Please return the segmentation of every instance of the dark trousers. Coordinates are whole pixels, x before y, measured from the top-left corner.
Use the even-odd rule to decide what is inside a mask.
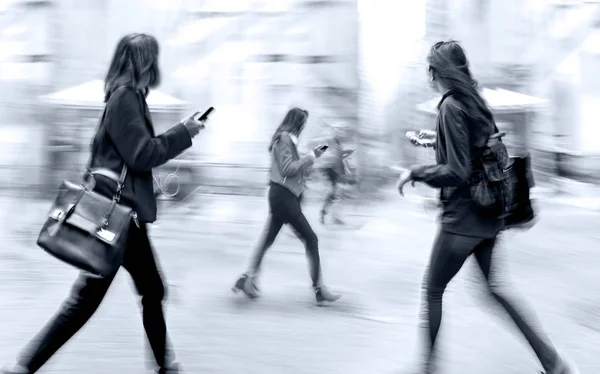
[[[332,168],[329,168],[324,171],[326,177],[330,184],[330,188],[328,193],[324,201],[322,208],[322,214],[324,215],[328,213],[332,205],[339,200],[338,189],[338,185],[340,178],[339,174]]]
[[[80,330],[98,308],[106,293],[113,279],[95,277],[88,273],[82,272],[76,281],[67,300],[54,318],[50,320],[47,324],[29,344],[19,362],[32,373],[36,372],[73,336]],[[167,367],[171,364],[172,356],[167,347],[167,333],[162,303],[165,293],[164,285],[155,260],[145,225],[139,228],[133,224],[129,234],[127,251],[122,265],[130,274],[141,299],[143,311],[143,325],[157,364],[161,368]]]
[[[286,188],[277,184],[272,183],[269,192],[269,206],[270,210],[268,219],[256,249],[251,259],[249,273],[254,274],[258,273],[263,259],[267,251],[273,244],[276,238],[284,224],[289,224],[294,230],[298,237],[304,244],[309,265],[309,269],[313,287],[320,286],[322,279],[318,240],[317,236],[308,222],[301,209],[301,197],[297,197]]]
[[[436,340],[440,328],[442,317],[442,299],[445,288],[461,268],[468,257],[473,254],[484,277],[487,289],[496,303],[504,309],[521,332],[537,356],[545,370],[552,370],[558,363],[558,356],[552,344],[526,320],[523,311],[517,309],[517,305],[523,305],[522,301],[516,301],[502,289],[499,286],[497,274],[493,267],[493,250],[497,238],[487,239],[457,235],[441,231],[438,236],[433,247],[427,273],[425,277],[425,302],[426,310],[424,314],[428,325],[428,333],[426,337],[427,365],[429,370],[433,370]]]

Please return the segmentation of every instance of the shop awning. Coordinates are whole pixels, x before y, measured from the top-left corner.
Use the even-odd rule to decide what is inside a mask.
[[[57,92],[39,97],[41,102],[49,105],[65,107],[73,107],[85,109],[87,108],[92,109],[104,107],[104,84],[103,80],[93,80],[88,82]],[[186,109],[186,102],[156,90],[152,90],[148,96],[147,101],[150,110],[159,112],[164,111],[168,112]]]

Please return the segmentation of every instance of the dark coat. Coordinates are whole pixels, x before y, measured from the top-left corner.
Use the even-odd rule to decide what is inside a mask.
[[[192,145],[192,141],[189,132],[183,124],[177,124],[162,134],[156,136],[148,108],[143,94],[130,88],[122,87],[113,92],[106,104],[104,115],[98,129],[99,133],[92,147],[95,151],[92,168],[106,168],[119,175],[124,163],[128,166],[128,172],[122,194],[122,203],[131,206],[137,214],[139,222],[155,222],[157,213],[157,207],[154,189],[152,169],[162,165],[174,158]],[[115,182],[103,176],[96,176],[96,190],[104,195],[112,196],[115,190]]]
[[[462,104],[451,95],[444,95],[440,104],[437,119],[436,165],[426,165],[412,169],[413,180],[422,182],[434,188],[440,189],[440,198],[442,207],[441,220],[442,229],[448,232],[461,235],[489,238],[496,236],[503,227],[503,221],[499,218],[483,216],[472,200],[470,189],[470,180],[474,164],[480,157],[490,135],[494,133],[495,123],[475,123],[467,114]]]

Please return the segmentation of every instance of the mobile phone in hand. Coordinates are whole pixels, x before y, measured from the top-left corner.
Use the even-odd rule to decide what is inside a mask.
[[[409,131],[406,133],[406,137],[413,145],[417,146],[428,147],[433,147],[435,143],[435,140],[426,138],[422,138],[419,136],[419,132],[415,131]]]
[[[195,120],[200,121],[205,121],[209,119],[209,117],[212,113],[214,110],[214,106],[213,108],[212,106],[203,113]]]

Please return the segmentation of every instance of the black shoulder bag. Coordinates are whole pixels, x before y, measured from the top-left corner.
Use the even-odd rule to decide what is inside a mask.
[[[37,244],[51,255],[79,269],[101,277],[113,277],[121,266],[127,243],[127,238],[130,226],[135,214],[131,208],[120,204],[121,193],[127,174],[127,168],[125,164],[117,181],[117,188],[112,198],[108,198],[94,191],[93,174],[100,174],[108,176],[115,173],[106,169],[92,169],[94,157],[98,146],[94,145],[89,161],[82,178],[78,183],[67,181],[63,181],[58,194],[51,208],[46,221],[38,237]],[[98,131],[104,131],[104,114]]]

